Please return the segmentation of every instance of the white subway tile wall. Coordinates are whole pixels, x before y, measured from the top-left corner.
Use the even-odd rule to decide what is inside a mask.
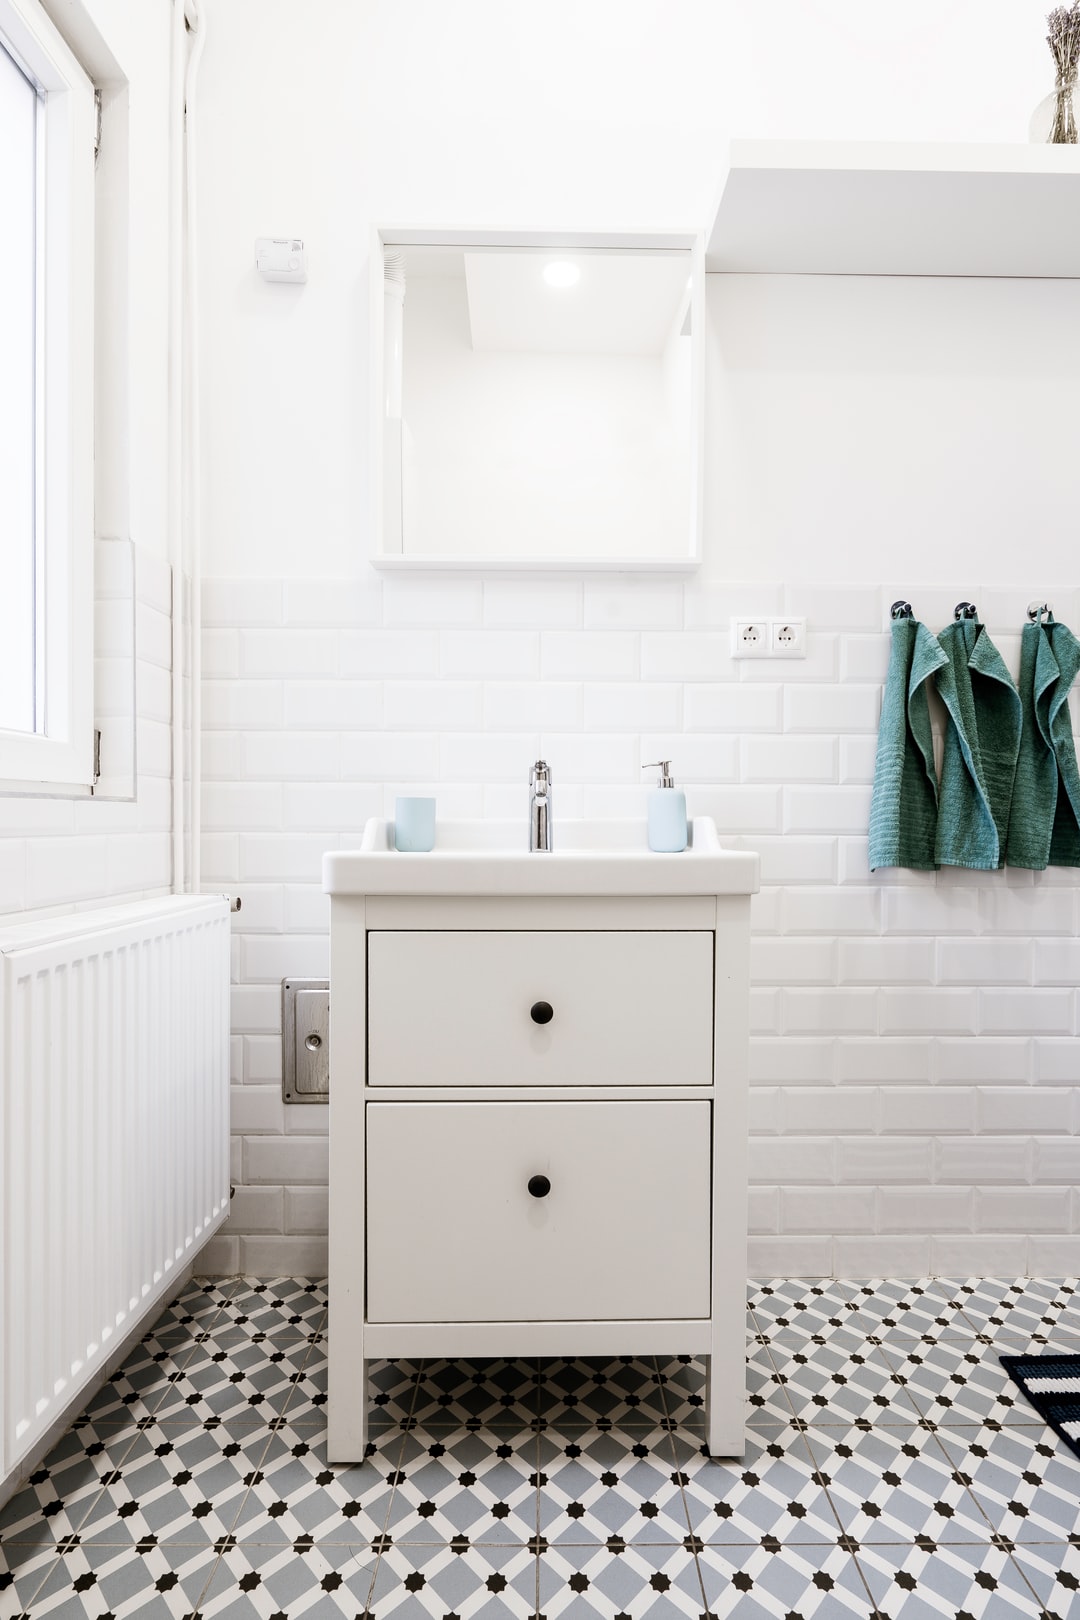
[[[645,816],[646,760],[670,756],[692,813],[713,814],[727,843],[760,851],[764,889],[754,901],[750,1270],[755,1274],[921,1275],[931,1271],[1059,1274],[1080,1269],[1077,872],[868,872],[865,835],[891,601],[901,593],[917,606],[973,597],[1014,667],[1025,590],[833,587],[551,578],[371,578],[364,581],[209,580],[204,590],[205,883],[240,891],[233,1050],[235,1199],[229,1224],[208,1254],[220,1271],[318,1271],[326,1261],[326,1109],[280,1103],[280,977],[326,972],[328,904],[319,887],[322,851],[355,843],[368,815],[391,814],[397,792],[434,792],[443,816],[524,816],[528,765],[543,750],[554,771],[556,815]],[[806,661],[732,661],[728,619],[734,614],[804,614],[810,637]],[[54,848],[77,883],[85,850],[63,821],[35,843]],[[1054,597],[1058,618],[1075,623],[1080,600],[1067,590]]]

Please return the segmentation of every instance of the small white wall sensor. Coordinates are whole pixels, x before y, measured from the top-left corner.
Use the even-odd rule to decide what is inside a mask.
[[[306,260],[303,240],[295,238],[257,238],[255,245],[255,260],[258,271],[267,281],[301,283],[307,281]]]

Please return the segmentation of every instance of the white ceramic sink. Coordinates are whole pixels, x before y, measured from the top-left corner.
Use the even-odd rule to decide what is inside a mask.
[[[323,888],[336,895],[665,895],[753,893],[759,887],[759,859],[755,853],[721,848],[713,819],[699,816],[692,820],[689,848],[678,854],[650,852],[643,821],[555,821],[552,853],[529,852],[527,818],[516,821],[439,821],[434,850],[425,853],[395,851],[392,821],[369,819],[358,849],[328,852],[323,859]]]

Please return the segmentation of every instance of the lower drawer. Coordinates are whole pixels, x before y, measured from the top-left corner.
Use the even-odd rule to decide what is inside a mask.
[[[377,1323],[702,1318],[710,1312],[710,1103],[704,1101],[583,1103],[372,1103],[367,1106],[367,1320]]]

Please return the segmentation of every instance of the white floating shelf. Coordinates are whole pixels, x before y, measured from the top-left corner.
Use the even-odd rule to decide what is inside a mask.
[[[1029,277],[1080,277],[1080,148],[1073,146],[972,144],[737,141],[731,144],[729,163],[707,249],[706,270],[734,272]]]

